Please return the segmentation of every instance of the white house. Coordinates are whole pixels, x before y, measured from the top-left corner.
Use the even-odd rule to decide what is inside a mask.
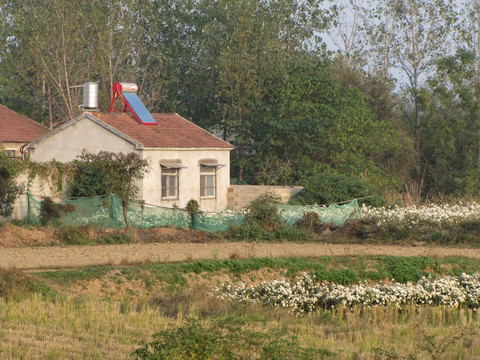
[[[230,182],[230,157],[231,145],[175,113],[151,114],[157,123],[153,125],[146,125],[138,122],[130,112],[115,112],[111,113],[85,112],[76,118],[33,141],[28,145],[31,159],[41,163],[54,159],[61,162],[68,162],[73,160],[85,150],[96,155],[100,150],[126,153],[133,152],[139,154],[140,158],[149,159],[150,171],[138,185],[140,190],[139,197],[149,204],[171,207],[175,206],[184,207],[191,198],[198,201],[202,209],[216,211],[227,207],[227,192]]]

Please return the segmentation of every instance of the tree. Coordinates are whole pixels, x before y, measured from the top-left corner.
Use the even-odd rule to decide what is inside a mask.
[[[127,213],[129,201],[136,199],[139,189],[134,181],[143,179],[148,170],[149,165],[148,160],[141,159],[139,155],[134,153],[125,154],[102,151],[97,155],[92,154],[84,151],[79,157],[73,188],[80,192],[73,193],[76,195],[90,196],[101,195],[116,195],[122,200],[122,210],[126,228],[129,228],[129,223],[127,217]],[[101,179],[101,184],[97,181],[91,181],[97,179]],[[85,176],[85,169],[89,175]]]
[[[387,119],[375,114],[376,108],[370,104],[373,100],[352,83],[344,85],[332,75],[332,64],[326,57],[322,58],[308,54],[297,54],[297,60],[288,70],[288,77],[272,92],[270,100],[258,107],[256,128],[252,135],[252,142],[255,146],[249,155],[246,169],[256,183],[272,185],[288,185],[302,183],[312,175],[326,171],[359,177],[369,181],[376,186],[388,187],[391,183],[397,184],[401,182],[403,175],[396,172],[403,167],[395,164],[391,158],[409,151],[398,139],[398,132]],[[374,88],[375,81],[371,80],[370,88],[371,94],[388,98],[389,91]],[[384,102],[382,107],[378,99],[378,110],[387,107],[388,102]],[[367,141],[373,138],[377,141]]]
[[[442,0],[429,1],[425,0],[397,0],[393,1],[383,1],[374,11],[374,20],[370,25],[376,29],[372,34],[375,44],[389,44],[388,54],[391,60],[389,64],[403,73],[408,82],[407,92],[412,103],[413,111],[413,134],[415,141],[415,177],[419,196],[423,188],[427,166],[422,159],[421,131],[422,127],[422,116],[420,107],[421,99],[421,87],[426,78],[426,74],[432,69],[435,60],[441,53],[445,54],[447,50],[445,47],[448,42],[450,29],[455,20],[453,9],[449,2]],[[382,22],[384,14],[387,18],[390,13],[393,17],[393,23]],[[379,45],[380,53],[385,54],[385,49]]]
[[[476,195],[480,184],[478,177],[477,154],[479,138],[478,107],[476,81],[475,54],[464,50],[460,50],[454,55],[438,59],[436,71],[427,82],[427,88],[423,96],[421,105],[424,116],[424,121],[422,135],[422,155],[429,170],[425,178],[425,189],[427,193],[459,196]]]
[[[152,6],[150,2],[134,0],[80,1],[47,0],[31,1],[14,0],[2,3],[0,15],[0,22],[3,26],[0,36],[4,45],[0,53],[0,65],[2,74],[6,74],[3,82],[8,88],[2,89],[7,95],[17,92],[16,96],[34,99],[48,114],[50,128],[78,116],[82,93],[77,87],[88,81],[98,81],[100,88],[100,108],[107,109],[112,96],[111,89],[115,81],[134,82],[139,85],[143,100],[148,108],[154,108],[157,103],[165,99],[164,86],[163,58],[160,44],[155,41],[160,37],[150,35],[162,29],[151,29]]]

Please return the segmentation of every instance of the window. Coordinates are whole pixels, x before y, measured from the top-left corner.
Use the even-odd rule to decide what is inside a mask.
[[[16,156],[16,151],[14,150],[5,150],[6,155],[13,158]]]
[[[170,168],[162,167],[162,198],[167,199],[178,199],[178,168]]]
[[[216,166],[201,165],[200,174],[200,193],[201,197],[215,197],[216,193]]]

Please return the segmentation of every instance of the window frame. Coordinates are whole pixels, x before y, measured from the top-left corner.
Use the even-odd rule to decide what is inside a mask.
[[[215,199],[217,194],[217,166],[214,165],[200,164],[200,199]],[[213,179],[213,185],[208,186],[208,179]],[[213,190],[213,194],[208,194],[208,189]]]
[[[179,200],[179,172],[180,168],[172,168],[161,165],[161,200]],[[175,183],[173,188],[175,193],[174,195],[168,195],[172,187],[170,182],[173,177]]]

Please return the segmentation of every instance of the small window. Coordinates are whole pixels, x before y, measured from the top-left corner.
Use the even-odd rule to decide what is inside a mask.
[[[162,167],[162,199],[178,199],[178,168],[170,168]]]
[[[200,188],[200,193],[201,197],[215,197],[216,193],[216,167],[214,166],[201,165]]]
[[[14,150],[5,150],[6,155],[12,158],[14,158],[16,155],[16,151]]]

